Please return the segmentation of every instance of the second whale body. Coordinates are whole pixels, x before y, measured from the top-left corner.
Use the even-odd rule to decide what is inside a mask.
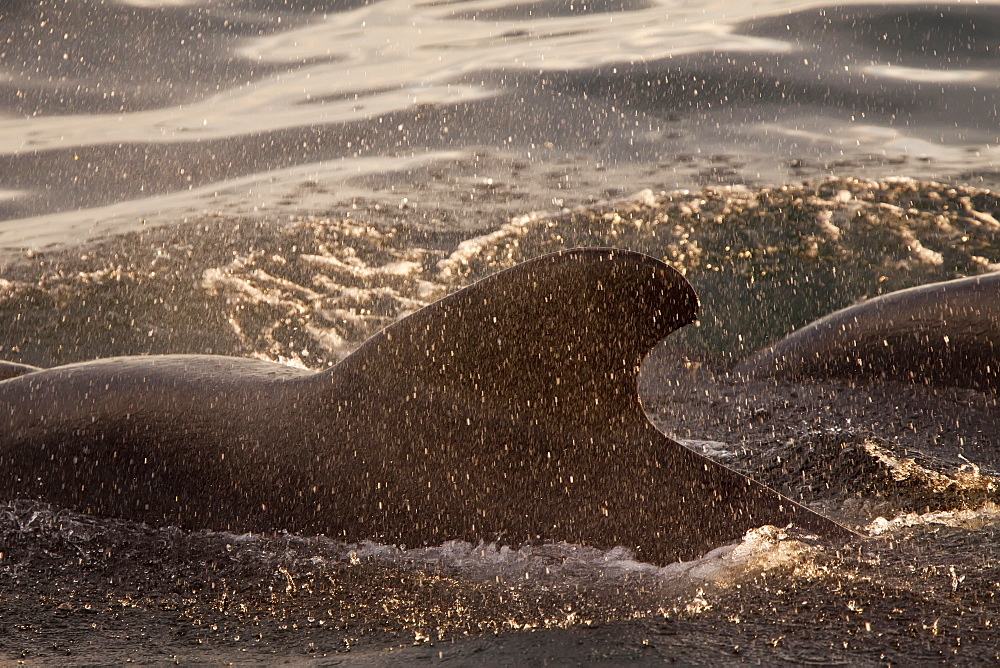
[[[796,331],[750,357],[734,369],[740,376],[786,376],[796,378],[846,377],[864,380],[877,379],[933,384],[944,384],[984,389],[1000,388],[1000,272],[917,286],[887,294],[840,310]]]

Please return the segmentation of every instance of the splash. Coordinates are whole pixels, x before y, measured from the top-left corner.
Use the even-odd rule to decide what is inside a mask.
[[[887,536],[905,529],[913,527],[925,527],[935,525],[967,529],[971,531],[979,531],[988,526],[997,524],[1000,520],[1000,507],[991,501],[975,509],[962,509],[921,513],[903,513],[890,518],[878,517],[866,526],[865,530],[872,536]]]

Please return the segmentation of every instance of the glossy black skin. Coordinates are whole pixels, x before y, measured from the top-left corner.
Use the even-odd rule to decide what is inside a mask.
[[[580,248],[539,258],[478,282],[390,326],[332,369],[314,374],[254,360],[206,356],[171,356],[118,358],[31,372],[0,382],[0,498],[29,497],[101,515],[214,530],[313,532],[349,540],[376,539],[413,546],[453,539],[500,541],[517,546],[525,541],[560,540],[605,547],[628,545],[643,560],[662,563],[694,557],[764,524],[796,525],[839,541],[853,536],[848,530],[665,437],[646,420],[635,386],[639,364],[659,340],[697,317],[697,296],[684,278],[663,263],[638,253]]]
[[[869,381],[876,379],[988,389],[1000,388],[1000,272],[920,286],[887,294],[835,312],[791,334],[772,346],[757,353],[736,367],[735,372],[746,377],[774,375],[801,378],[847,377]]]

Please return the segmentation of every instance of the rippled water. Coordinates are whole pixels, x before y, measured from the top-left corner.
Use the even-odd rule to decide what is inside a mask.
[[[440,179],[503,182],[507,196],[489,208],[452,204],[457,216],[483,218],[608,195],[718,183],[772,184],[833,173],[855,176],[897,174],[991,184],[997,182],[999,6],[990,4],[888,4],[839,6],[776,0],[735,4],[673,0],[382,2],[148,2],[136,0],[14,2],[0,11],[0,216],[0,244],[11,247],[67,237],[66,227],[110,223],[133,228],[143,219],[169,220],[204,212],[274,212],[292,198],[298,208],[327,208],[366,197],[429,206],[436,191],[421,196],[421,187]]]

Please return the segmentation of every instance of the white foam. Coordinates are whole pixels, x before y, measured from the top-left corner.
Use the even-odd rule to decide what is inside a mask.
[[[303,559],[341,563],[431,569],[446,569],[472,581],[589,587],[616,586],[642,587],[646,590],[663,594],[687,594],[715,587],[725,587],[745,581],[763,572],[794,568],[807,561],[816,549],[774,527],[767,526],[749,531],[739,543],[719,547],[698,558],[661,567],[637,560],[629,549],[620,547],[605,550],[570,543],[548,543],[515,548],[494,543],[472,543],[454,540],[438,546],[407,549],[370,541],[348,544],[326,539],[310,539],[323,542],[322,558],[307,549],[300,550]],[[252,547],[258,536],[244,535],[226,538]]]
[[[701,453],[715,460],[727,460],[734,459],[735,455],[728,444],[720,441],[693,439],[685,439],[677,438],[676,440],[684,446]]]
[[[354,257],[355,262],[345,262],[333,256],[323,256],[308,254],[303,254],[298,257],[308,264],[329,270],[345,273],[354,278],[367,279],[390,276],[397,277],[409,277],[417,275],[422,271],[421,263],[410,261],[396,261],[380,266],[368,266]]]
[[[536,223],[547,218],[549,214],[545,212],[535,211],[522,216],[515,217],[495,231],[462,241],[448,257],[438,262],[437,267],[439,271],[438,280],[447,281],[461,274],[463,269],[474,259],[483,259],[490,261],[494,259],[489,255],[488,250],[497,247],[500,242],[512,237],[518,237],[526,235]]]
[[[904,513],[889,519],[879,516],[864,528],[870,536],[881,536],[905,528],[929,525],[939,525],[977,530],[987,525],[1000,522],[1000,507],[990,501],[976,509],[964,509],[923,513]]]

